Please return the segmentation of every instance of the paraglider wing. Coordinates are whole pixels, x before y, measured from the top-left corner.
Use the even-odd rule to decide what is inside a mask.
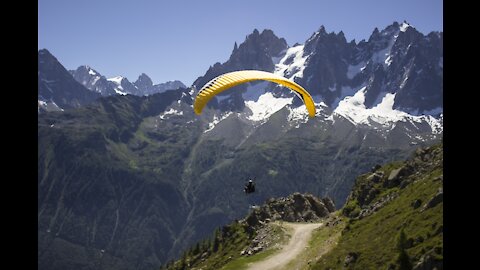
[[[195,98],[194,105],[194,112],[197,114],[201,114],[202,110],[211,99],[218,94],[230,88],[243,83],[258,80],[264,80],[277,83],[289,88],[294,91],[305,104],[310,117],[315,117],[315,106],[312,98],[308,92],[302,87],[296,83],[290,80],[275,74],[269,72],[254,70],[243,70],[241,71],[236,71],[224,74],[216,77],[202,87]]]

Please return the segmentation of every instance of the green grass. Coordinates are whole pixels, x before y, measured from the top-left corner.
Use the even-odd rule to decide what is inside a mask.
[[[443,250],[443,236],[439,227],[443,225],[443,202],[432,208],[421,212],[424,204],[430,200],[442,185],[442,181],[433,181],[438,176],[444,173],[441,167],[422,177],[399,192],[399,196],[391,202],[372,215],[359,220],[351,219],[343,233],[338,245],[319,261],[313,269],[343,269],[345,258],[349,252],[355,252],[359,254],[358,258],[354,264],[349,265],[346,269],[385,269],[390,263],[394,265],[399,253],[396,248],[399,232],[403,229],[407,238],[412,240],[422,237],[424,242],[414,242],[413,246],[405,249],[411,259],[417,260],[424,254],[432,249]],[[418,208],[414,210],[410,203],[419,198],[423,204]],[[433,254],[441,260],[444,251],[439,254]],[[441,232],[436,234],[437,230]]]
[[[220,269],[225,270],[240,270],[245,269],[248,267],[248,263],[249,264],[261,261],[272,255],[274,255],[280,249],[276,248],[278,249],[270,249],[263,252],[258,253],[254,255],[246,257],[241,257],[237,259],[230,262]]]
[[[274,244],[283,245],[287,243],[290,238],[290,230],[286,231],[284,227],[275,222],[267,225],[273,227],[273,238],[278,237],[278,242],[271,244],[269,248],[256,254],[249,256],[242,256],[235,259],[229,262],[220,269],[225,270],[234,270],[239,269],[239,270],[247,268],[249,264],[261,261],[275,254],[281,249]]]
[[[188,255],[188,252],[184,254],[186,264],[190,263],[189,269],[217,270],[218,269],[228,270],[239,269],[244,269],[248,267],[248,264],[260,261],[276,253],[279,249],[277,244],[283,244],[287,242],[289,238],[289,233],[279,225],[275,223],[268,224],[273,230],[272,238],[279,240],[275,243],[271,243],[270,247],[265,250],[250,256],[242,256],[240,254],[250,243],[255,236],[247,233],[244,226],[238,223],[234,223],[228,226],[229,236],[222,235],[219,246],[218,250],[214,253],[211,246],[206,248],[209,250],[202,250],[196,255]],[[182,269],[182,260],[179,260],[166,269]],[[204,252],[208,252],[209,255],[202,261],[201,256]]]

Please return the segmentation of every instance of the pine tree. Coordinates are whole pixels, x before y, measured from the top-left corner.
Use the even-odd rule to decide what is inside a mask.
[[[406,235],[403,228],[402,229],[399,235],[397,243],[397,249],[399,253],[398,258],[397,256],[397,261],[399,268],[399,270],[410,270],[412,269],[412,265],[410,261],[410,259],[407,252],[406,251],[407,245],[406,247],[407,240]]]
[[[219,251],[218,250],[220,243],[220,230],[217,228],[215,231],[214,236],[212,248],[213,252]]]
[[[200,253],[200,244],[201,243],[197,242],[193,250],[193,255],[196,255]]]
[[[186,256],[183,256],[180,262],[180,266],[179,269],[184,270],[186,269]]]

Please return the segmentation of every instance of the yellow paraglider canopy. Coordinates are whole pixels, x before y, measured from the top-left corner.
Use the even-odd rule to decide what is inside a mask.
[[[199,115],[208,102],[216,95],[230,88],[243,83],[258,80],[264,80],[277,83],[289,88],[295,92],[302,100],[306,106],[310,117],[315,117],[315,107],[314,102],[310,94],[302,87],[296,83],[290,80],[275,74],[269,72],[254,70],[243,70],[241,71],[236,71],[224,74],[216,77],[202,87],[195,98],[194,105],[194,112]]]

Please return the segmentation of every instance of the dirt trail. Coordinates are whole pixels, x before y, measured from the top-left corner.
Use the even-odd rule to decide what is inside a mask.
[[[274,255],[269,257],[262,261],[254,263],[249,266],[248,270],[268,270],[277,269],[283,267],[303,251],[306,247],[311,236],[312,231],[322,225],[322,223],[286,223],[286,221],[283,225],[284,227],[293,229],[291,235],[292,235],[289,241],[279,252]]]

